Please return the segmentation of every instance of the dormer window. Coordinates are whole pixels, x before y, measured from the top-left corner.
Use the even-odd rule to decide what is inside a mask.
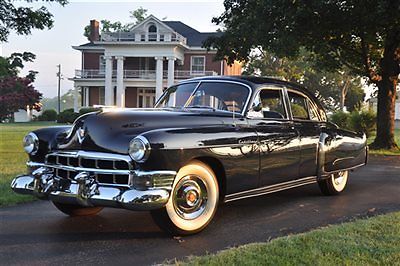
[[[148,29],[148,40],[151,41],[157,41],[157,27],[154,25],[150,25]]]

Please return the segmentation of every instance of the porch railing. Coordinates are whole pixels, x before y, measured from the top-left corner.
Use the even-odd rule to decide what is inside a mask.
[[[101,37],[101,41],[106,42],[178,42],[186,44],[188,40],[183,36],[176,32],[172,33],[168,32],[162,33],[164,32],[156,33],[147,33],[137,34],[133,32],[116,32],[112,33],[111,32],[107,33],[102,33]]]
[[[156,70],[124,70],[124,79],[143,79],[156,80]],[[75,70],[75,78],[82,79],[105,79],[105,71],[97,69],[90,69],[88,70]],[[174,78],[179,80],[180,79],[186,79],[195,77],[208,76],[212,76],[219,75],[213,71],[209,71],[195,72],[183,70],[178,70],[174,72]],[[167,79],[168,75],[168,71],[163,71],[163,79]],[[117,70],[113,70],[112,76],[116,79],[117,74]]]

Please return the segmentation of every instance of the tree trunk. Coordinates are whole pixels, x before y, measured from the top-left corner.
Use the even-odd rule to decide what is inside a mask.
[[[346,78],[346,80],[343,85],[341,89],[340,102],[340,107],[341,111],[345,111],[345,101],[348,89],[349,83],[349,78]]]
[[[377,132],[376,137],[374,141],[370,146],[374,149],[393,149],[398,148],[394,138],[394,129],[395,127],[394,118],[396,95],[397,78],[392,78],[388,76],[382,79],[378,84],[378,97],[377,120]]]
[[[385,43],[383,57],[380,63],[381,79],[377,82],[378,90],[378,99],[377,122],[377,132],[376,137],[371,146],[374,149],[397,149],[399,148],[395,141],[394,135],[395,123],[394,119],[395,113],[396,89],[400,72],[400,68],[397,55],[399,49],[398,32],[394,31],[389,33]]]

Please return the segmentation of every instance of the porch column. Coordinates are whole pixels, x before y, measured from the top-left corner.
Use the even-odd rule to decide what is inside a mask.
[[[113,65],[113,61],[111,56],[106,56],[105,58],[106,62],[105,67],[105,105],[108,106],[112,106],[114,102],[114,95],[112,83]]]
[[[84,95],[85,93],[84,102],[84,106],[87,107],[89,106],[89,87],[84,87]]]
[[[116,57],[117,63],[117,86],[116,97],[117,97],[116,101],[116,105],[119,107],[125,107],[125,99],[124,78],[124,57],[122,56],[118,56]]]
[[[74,105],[74,112],[78,112],[79,110],[79,105],[78,101],[79,95],[79,88],[78,86],[74,86],[74,97],[73,101]],[[83,98],[83,95],[82,96]]]
[[[156,100],[160,97],[163,92],[163,57],[155,57],[156,63]]]
[[[168,81],[167,83],[168,87],[172,86],[174,83],[174,67],[176,58],[174,57],[167,57],[168,63]]]

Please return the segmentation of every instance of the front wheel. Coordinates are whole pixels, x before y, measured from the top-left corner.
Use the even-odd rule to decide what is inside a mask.
[[[189,235],[199,232],[205,228],[213,218],[217,208],[219,197],[219,189],[217,180],[215,175],[211,168],[205,164],[199,161],[193,161],[179,170],[174,182],[170,197],[165,207],[159,210],[152,211],[151,214],[156,224],[162,229],[173,235]]]
[[[57,209],[66,214],[70,216],[88,216],[95,215],[100,212],[103,208],[101,207],[84,207],[77,205],[61,203],[57,202],[53,202],[53,203]]]
[[[343,191],[345,190],[347,184],[348,178],[348,171],[341,171],[330,175],[330,177],[326,179],[322,180],[318,182],[321,192],[325,195],[337,195]]]

